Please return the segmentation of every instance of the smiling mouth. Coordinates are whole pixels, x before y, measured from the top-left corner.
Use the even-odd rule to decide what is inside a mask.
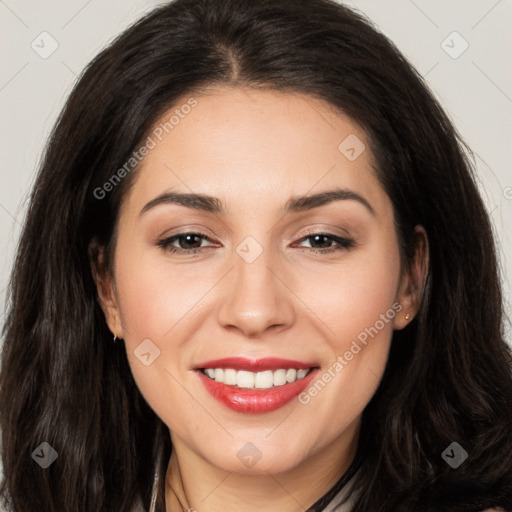
[[[213,360],[202,363],[194,368],[206,390],[210,395],[225,406],[236,412],[256,414],[269,412],[278,409],[288,403],[305,389],[319,371],[319,366],[311,363],[275,358],[267,358],[256,360],[240,357]]]
[[[244,370],[237,370],[233,368],[204,368],[200,370],[205,376],[214,381],[219,383],[244,389],[259,389],[263,390],[281,386],[298,381],[306,377],[312,369],[281,368],[274,371],[270,370],[255,372]]]

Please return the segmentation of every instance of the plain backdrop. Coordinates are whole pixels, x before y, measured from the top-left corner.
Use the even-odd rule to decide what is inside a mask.
[[[474,153],[482,193],[495,228],[503,271],[503,288],[510,317],[510,284],[512,276],[512,241],[509,227],[512,219],[512,58],[512,0],[354,0],[346,3],[365,13],[398,47],[423,75]],[[161,2],[137,0],[0,0],[0,321],[1,326],[5,315],[6,288],[29,194],[47,137],[65,100],[82,69],[103,47],[132,22]],[[511,330],[507,323],[507,339],[511,342]]]

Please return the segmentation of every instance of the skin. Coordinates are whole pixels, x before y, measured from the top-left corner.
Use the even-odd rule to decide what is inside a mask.
[[[110,330],[124,340],[133,376],[144,397],[169,428],[174,449],[169,468],[182,478],[186,503],[198,511],[304,511],[336,482],[354,456],[362,411],[375,393],[385,368],[393,329],[402,329],[417,312],[428,265],[428,245],[423,228],[417,227],[417,255],[408,272],[401,268],[392,204],[372,171],[372,157],[366,134],[353,122],[321,101],[304,95],[236,88],[211,88],[193,96],[199,103],[145,158],[120,210],[113,273],[103,268],[101,256],[94,269],[100,299]],[[357,335],[374,324],[395,303],[402,308],[307,405],[294,400],[276,411],[253,415],[233,412],[208,394],[193,368],[200,362],[225,357],[278,357],[316,363],[323,373],[350,348]],[[349,188],[366,198],[375,214],[354,199],[337,201],[306,211],[283,215],[280,209],[290,197],[322,192],[337,187]],[[167,191],[203,193],[220,198],[226,205],[226,214],[208,213],[173,204],[161,204],[139,214],[148,202]],[[158,246],[157,242],[180,231],[205,233],[209,240],[193,239],[193,247],[203,247],[198,254],[174,254]],[[354,239],[354,247],[322,254],[318,248],[338,247],[336,241],[304,239],[310,231]],[[160,356],[146,367],[133,353],[143,339],[149,339],[160,349]],[[250,264],[235,251],[248,235],[254,238],[264,252]],[[353,162],[337,148],[352,133],[367,147]],[[248,441],[258,448],[262,458],[252,467],[245,466],[236,454]],[[168,510],[179,510],[168,486],[166,500]],[[174,247],[188,248],[184,239],[173,242]]]

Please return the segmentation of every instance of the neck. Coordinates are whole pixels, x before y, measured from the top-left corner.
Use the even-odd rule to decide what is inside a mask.
[[[166,476],[166,512],[179,512],[186,511],[211,512],[221,510],[225,512],[259,512],[263,509],[270,512],[302,512],[325,494],[347,470],[355,455],[359,426],[358,421],[351,424],[340,437],[290,470],[275,474],[243,474],[225,471],[211,464],[186,446],[182,441],[171,434],[173,449]]]

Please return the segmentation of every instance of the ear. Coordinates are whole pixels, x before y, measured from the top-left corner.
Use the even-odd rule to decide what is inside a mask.
[[[402,329],[409,324],[417,313],[419,309],[423,295],[424,289],[429,267],[429,247],[427,234],[423,226],[417,225],[415,228],[415,252],[413,260],[410,265],[409,269],[404,270],[399,286],[396,300],[403,308],[400,314],[395,317],[394,328],[398,330]]]
[[[89,257],[93,278],[96,285],[100,307],[103,311],[108,326],[111,332],[120,339],[124,338],[119,307],[116,295],[115,282],[112,273],[107,267],[105,263],[104,247],[98,244],[97,240],[92,240],[89,246]]]

